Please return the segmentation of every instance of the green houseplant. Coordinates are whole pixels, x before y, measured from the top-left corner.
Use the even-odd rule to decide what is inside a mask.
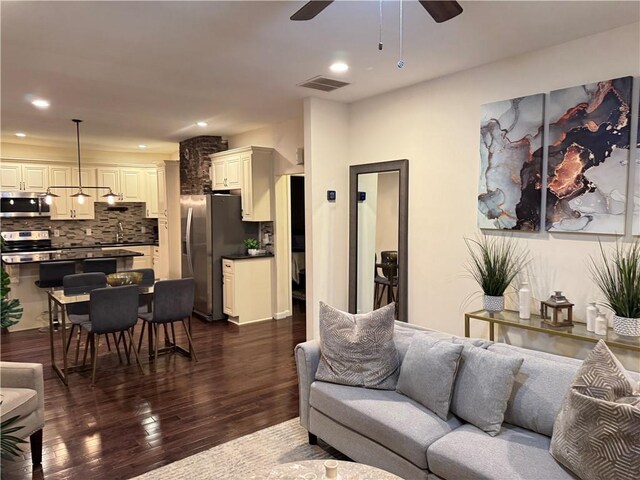
[[[1,272],[0,285],[0,295],[1,299],[0,306],[0,328],[6,328],[15,325],[19,320],[22,317],[23,309],[18,299],[9,299],[8,297],[11,290],[10,285],[10,278],[3,266],[0,268]]]
[[[12,434],[23,428],[22,426],[17,426],[13,425],[20,419],[20,416],[14,416],[2,422],[0,426],[0,455],[2,459],[10,459],[19,455],[22,451],[18,444],[26,443],[26,441]]]
[[[614,312],[613,323],[614,332],[620,335],[631,336],[640,336],[640,244],[637,240],[630,244],[624,245],[618,242],[608,255],[600,242],[600,259],[591,258],[590,269],[591,275],[596,285],[601,291],[605,298],[604,305]]]
[[[522,249],[516,240],[507,236],[494,236],[480,235],[475,238],[465,238],[465,243],[470,255],[470,259],[465,266],[470,275],[480,286],[484,295],[484,309],[490,312],[497,312],[504,309],[504,294],[516,276],[529,262],[528,252]]]
[[[244,244],[248,251],[249,255],[257,255],[260,245],[258,240],[253,238],[249,238],[244,240]]]

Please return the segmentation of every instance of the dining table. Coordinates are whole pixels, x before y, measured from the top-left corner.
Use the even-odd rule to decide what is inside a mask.
[[[77,365],[69,366],[66,351],[67,334],[66,321],[66,307],[72,304],[90,302],[90,292],[70,295],[66,294],[62,288],[48,289],[49,328],[51,363],[53,369],[67,387],[69,380],[69,374],[83,367]],[[150,310],[154,289],[153,285],[148,284],[146,285],[138,285],[139,289],[139,295],[148,299],[147,305]],[[55,334],[59,334],[59,345],[62,350],[62,365],[58,365]],[[54,312],[57,312],[57,317],[59,322],[60,328],[54,331]],[[149,343],[152,344],[152,337],[150,333],[149,338]]]

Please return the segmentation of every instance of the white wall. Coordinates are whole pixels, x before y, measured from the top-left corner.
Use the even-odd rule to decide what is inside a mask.
[[[463,334],[463,312],[480,308],[480,300],[465,301],[479,289],[464,273],[463,265],[467,257],[463,237],[476,233],[476,213],[479,161],[479,129],[480,106],[485,103],[628,75],[638,76],[640,72],[640,23],[624,27],[448,76],[361,101],[349,106],[348,158],[351,165],[406,158],[410,161],[409,214],[409,322],[457,334]],[[583,234],[541,234],[517,234],[531,251],[536,278],[534,296],[547,298],[552,288],[562,290],[576,305],[576,317],[583,320],[586,301],[599,296],[588,275],[587,262],[589,255],[597,253],[597,237]],[[538,349],[583,357],[593,345],[560,340],[555,337],[523,337],[521,331],[514,330],[508,335],[512,343],[533,342]],[[322,232],[335,231],[336,218],[346,214],[347,206],[345,202],[342,213],[333,211],[333,218],[313,218],[314,240],[320,240]],[[345,167],[340,168],[334,163],[313,166],[313,185],[317,175],[323,186],[329,174],[349,175]],[[314,294],[322,292],[325,297],[341,298],[345,272],[340,271],[344,278],[331,284],[332,291],[323,291],[314,284]],[[629,367],[640,370],[638,358],[627,354],[622,359]],[[314,272],[315,278],[328,277],[333,264],[321,263],[322,272]],[[344,124],[344,112],[340,110],[333,122],[324,119],[332,131],[336,120]],[[483,327],[472,330],[474,335],[487,335]],[[331,248],[344,250],[334,237]],[[327,131],[324,137],[334,141]]]
[[[305,188],[305,219],[306,255],[307,339],[318,337],[318,301],[324,301],[344,311],[348,308],[347,278],[348,274],[348,182],[349,175],[348,162],[348,105],[315,98],[306,98],[304,108]],[[338,199],[334,202],[327,202],[327,190],[336,190]]]

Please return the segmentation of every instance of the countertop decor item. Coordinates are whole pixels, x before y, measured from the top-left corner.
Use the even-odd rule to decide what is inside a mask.
[[[636,239],[633,243],[625,245],[618,241],[609,254],[600,243],[600,260],[591,258],[591,275],[596,285],[601,290],[606,300],[602,303],[614,312],[613,323],[614,332],[619,335],[632,336],[640,336],[640,242]]]
[[[526,320],[530,319],[530,309],[531,295],[531,291],[529,287],[528,282],[523,281],[521,287],[519,291],[519,315],[520,319]]]
[[[548,325],[555,327],[569,327],[573,326],[572,317],[572,309],[574,305],[568,301],[561,291],[557,291],[548,299],[541,302],[540,310],[542,320]],[[564,319],[563,310],[567,310],[566,317]],[[549,318],[549,309],[553,312]]]
[[[596,302],[590,302],[586,310],[586,319],[587,331],[592,332],[595,330],[595,323],[598,312],[598,308],[596,306]]]
[[[595,334],[601,336],[607,336],[608,320],[603,312],[598,312],[595,322],[594,331]]]
[[[253,238],[249,238],[244,240],[244,244],[247,249],[248,254],[251,255],[258,255],[260,251],[259,248],[260,248],[260,244],[258,240]]]
[[[118,272],[109,274],[106,276],[107,282],[110,286],[118,286],[134,284],[139,284],[143,278],[143,274],[140,272],[132,272]]]
[[[495,236],[479,235],[476,239],[465,238],[464,240],[471,257],[465,267],[471,276],[480,286],[484,295],[484,309],[491,312],[498,312],[504,309],[504,293],[518,273],[530,262],[528,252],[521,248],[517,241],[508,236]]]

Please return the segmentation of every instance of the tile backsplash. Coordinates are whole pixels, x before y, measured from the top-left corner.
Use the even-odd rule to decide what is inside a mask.
[[[126,207],[127,211],[121,212],[108,210],[109,204],[97,201],[94,205],[95,211],[95,220],[53,220],[46,218],[2,218],[0,229],[4,231],[50,229],[52,236],[53,247],[85,246],[116,241],[117,222],[121,222],[124,230],[124,241],[131,242],[154,242],[154,230],[157,226],[157,219],[144,218],[146,208],[145,203],[117,203],[115,207]],[[86,229],[91,229],[91,236],[86,235]],[[142,233],[143,226],[147,232]],[[60,236],[53,235],[57,231]]]

